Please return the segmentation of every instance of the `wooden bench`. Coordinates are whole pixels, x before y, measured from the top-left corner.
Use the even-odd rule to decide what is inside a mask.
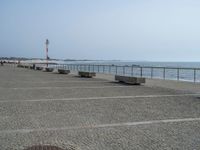
[[[61,74],[69,74],[70,72],[70,70],[60,69],[58,69],[58,73]]]
[[[46,67],[45,70],[47,72],[53,72],[54,68],[52,68]]]
[[[131,77],[125,76],[115,75],[115,80],[119,81],[120,82],[127,83],[128,84],[139,85],[146,82],[145,78],[139,77]]]
[[[91,78],[97,75],[96,74],[95,72],[86,72],[80,71],[78,72],[79,76],[84,77]]]

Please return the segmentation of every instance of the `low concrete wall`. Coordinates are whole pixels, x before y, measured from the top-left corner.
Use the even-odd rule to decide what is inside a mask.
[[[37,66],[36,69],[37,70],[43,70],[43,67],[41,67]]]
[[[91,78],[97,75],[96,74],[95,72],[86,72],[80,71],[78,72],[79,76],[84,77]]]
[[[58,73],[63,74],[69,74],[70,72],[70,70],[60,69],[58,69]]]
[[[138,85],[136,84],[141,85],[139,84],[145,83],[145,78],[138,77],[134,77],[122,76],[116,75],[115,77],[115,81],[116,79],[117,81],[129,84],[135,84]]]
[[[45,71],[48,72],[53,72],[54,68],[47,68],[49,67],[45,68]]]
[[[25,68],[24,67],[22,64],[18,64],[17,67],[21,68]]]
[[[24,68],[29,68],[29,66],[27,65],[25,65]]]

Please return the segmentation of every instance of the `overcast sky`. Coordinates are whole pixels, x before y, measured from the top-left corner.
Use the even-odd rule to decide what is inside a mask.
[[[98,59],[111,60],[115,59],[126,60],[167,61],[200,61],[200,0],[0,0],[0,56],[13,56],[36,57],[45,58],[45,41],[47,37],[50,41],[49,50],[49,56],[52,58],[90,59]]]

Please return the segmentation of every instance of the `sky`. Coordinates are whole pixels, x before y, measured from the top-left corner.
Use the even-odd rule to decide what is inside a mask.
[[[45,40],[48,38],[50,42],[49,47],[49,58],[70,59],[127,60],[142,61],[200,61],[200,0],[0,0],[0,57],[8,57],[12,56],[33,58],[31,57],[45,58]]]

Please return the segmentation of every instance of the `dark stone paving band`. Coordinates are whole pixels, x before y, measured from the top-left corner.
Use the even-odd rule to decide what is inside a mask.
[[[75,150],[75,148],[72,148],[72,147],[64,149],[56,146],[46,145],[36,145],[23,149],[26,150]]]

